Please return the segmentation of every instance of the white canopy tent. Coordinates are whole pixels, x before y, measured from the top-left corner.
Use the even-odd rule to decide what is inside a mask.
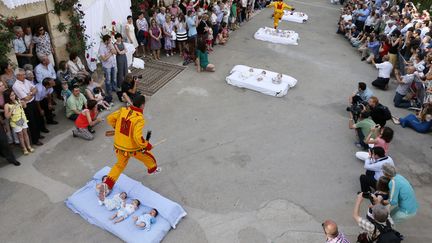
[[[124,27],[127,20],[127,16],[131,14],[131,0],[81,0],[82,10],[85,14],[84,19],[84,24],[86,27],[85,34],[89,36],[86,45],[91,47],[86,52],[86,57],[89,69],[95,71],[97,62],[92,60],[98,60],[98,52],[101,40],[101,34],[105,25],[110,30],[112,26],[112,22],[115,21],[117,30],[124,32]]]
[[[20,6],[27,4],[35,3],[37,2],[41,2],[45,0],[2,0],[2,1],[9,9],[13,9]]]

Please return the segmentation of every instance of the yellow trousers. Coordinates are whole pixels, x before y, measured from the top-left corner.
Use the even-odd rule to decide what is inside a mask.
[[[148,171],[149,174],[154,172],[157,168],[157,164],[155,159],[150,151],[143,152],[139,151],[135,152],[126,152],[118,150],[116,151],[117,157],[117,162],[112,168],[107,177],[106,183],[110,189],[112,188],[119,177],[127,165],[130,158],[133,157],[140,161],[147,167]]]
[[[283,15],[283,12],[274,12],[274,28],[277,29],[279,22],[281,19]]]

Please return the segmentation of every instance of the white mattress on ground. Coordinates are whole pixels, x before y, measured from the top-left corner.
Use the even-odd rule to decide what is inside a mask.
[[[257,30],[258,31],[254,34],[254,38],[258,40],[266,41],[279,44],[292,45],[298,45],[299,34],[294,31],[288,30],[279,30],[281,29],[276,30],[273,28],[265,27]]]
[[[296,12],[285,10],[284,9],[284,14],[281,19],[281,20],[286,21],[294,22],[299,23],[305,23],[308,19],[308,15],[304,13],[300,12]]]
[[[285,96],[290,88],[295,86],[297,82],[296,78],[283,74],[282,75],[282,79],[280,84],[276,84],[272,81],[279,73],[257,68],[253,68],[253,72],[250,71],[251,67],[243,65],[237,65],[230,71],[230,75],[226,79],[228,84],[242,88],[245,88],[260,92],[264,94],[273,96],[277,97],[281,97]],[[261,76],[263,79],[261,82],[256,79]],[[262,73],[264,70],[266,73],[264,76]]]

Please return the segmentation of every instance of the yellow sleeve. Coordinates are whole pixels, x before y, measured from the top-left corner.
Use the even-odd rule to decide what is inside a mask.
[[[120,109],[114,112],[107,116],[107,123],[114,128],[115,128],[116,123],[119,118],[121,113],[121,109],[122,109],[124,108],[120,108]]]
[[[142,148],[146,148],[148,144],[148,143],[143,136],[142,131],[144,127],[145,123],[146,122],[142,119],[138,119],[134,125],[133,135],[132,135],[134,140],[139,147]]]
[[[293,8],[293,7],[284,3],[283,8],[285,9],[292,10]]]
[[[274,7],[275,2],[273,0],[268,6],[267,4],[267,8]]]

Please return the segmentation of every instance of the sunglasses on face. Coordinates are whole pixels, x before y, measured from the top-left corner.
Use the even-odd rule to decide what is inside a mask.
[[[44,31],[43,27],[42,29],[39,29],[39,33],[40,32]]]

